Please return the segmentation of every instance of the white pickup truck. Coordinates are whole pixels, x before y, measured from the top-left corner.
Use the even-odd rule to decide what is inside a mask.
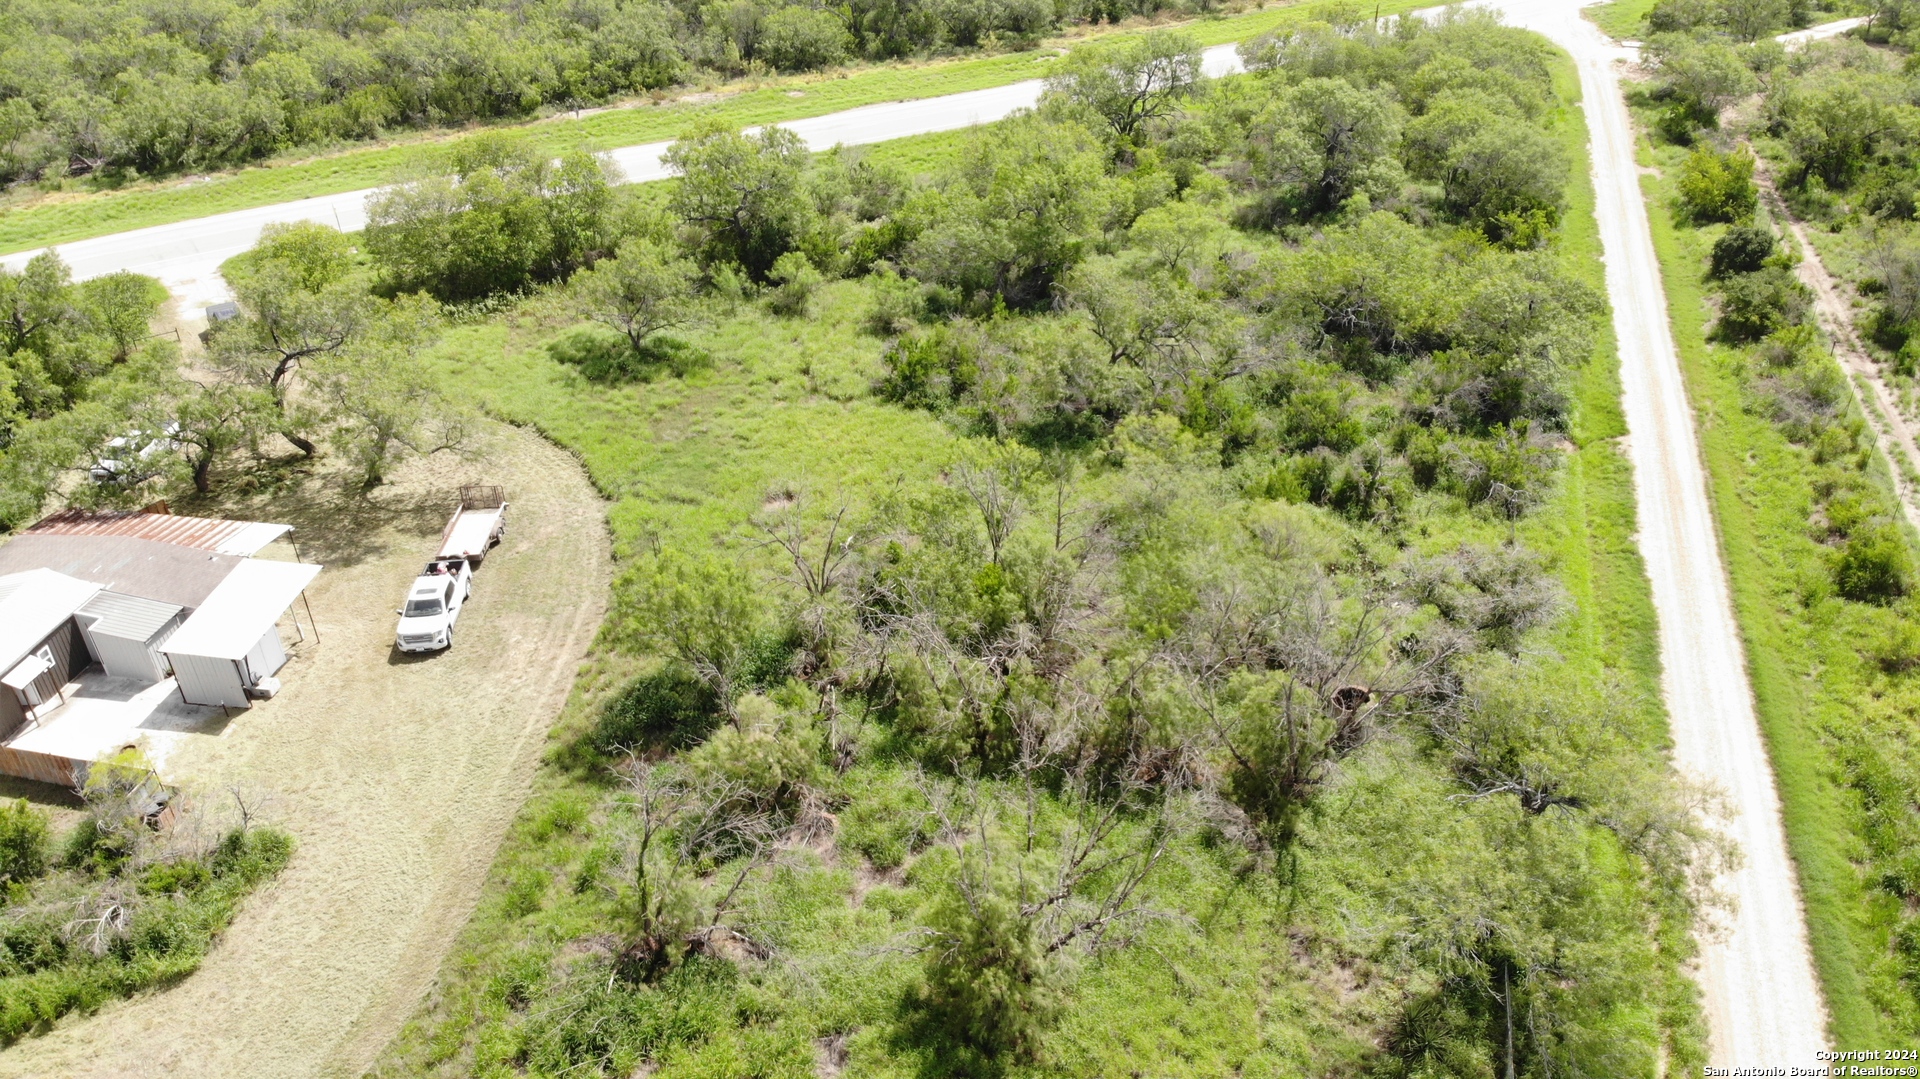
[[[506,531],[505,513],[507,506],[498,487],[462,487],[460,504],[443,533],[439,552],[409,587],[405,606],[396,612],[400,617],[395,636],[396,647],[402,652],[423,652],[452,647],[455,623],[472,589],[473,572],[491,547],[498,543]]]

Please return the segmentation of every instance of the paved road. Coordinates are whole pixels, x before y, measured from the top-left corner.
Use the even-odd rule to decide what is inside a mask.
[[[1495,4],[1511,23],[1542,33],[1573,55],[1579,69],[1613,322],[1618,344],[1629,453],[1635,476],[1640,546],[1657,611],[1664,688],[1678,768],[1725,790],[1733,813],[1725,828],[1741,847],[1744,863],[1720,882],[1737,904],[1720,933],[1704,939],[1698,971],[1710,1025],[1711,1059],[1714,1066],[1812,1066],[1825,1043],[1825,1007],[1811,962],[1795,870],[1787,852],[1776,785],[1755,714],[1687,393],[1682,377],[1642,194],[1632,126],[1620,92],[1616,64],[1630,55],[1578,15],[1575,4],[1545,0],[1509,0]]]
[[[1682,381],[1639,182],[1631,127],[1620,93],[1615,64],[1632,56],[1578,16],[1575,0],[1503,0],[1493,3],[1512,23],[1543,33],[1577,60],[1592,139],[1593,170],[1636,481],[1641,546],[1658,612],[1665,688],[1679,768],[1725,789],[1736,812],[1726,827],[1744,851],[1744,865],[1721,883],[1738,903],[1723,932],[1705,942],[1698,976],[1706,995],[1715,1065],[1809,1065],[1824,1042],[1825,1009],[1810,961],[1794,869],[1786,850],[1773,776],[1756,720],[1686,392]],[[267,223],[313,219],[352,230],[364,225],[365,190],[221,215],[63,245],[60,249],[80,278],[128,268],[158,277],[180,296],[188,313],[226,294],[216,267],[251,246]],[[814,149],[871,143],[995,121],[1036,102],[1042,83],[1034,81],[940,98],[878,105],[787,124]],[[613,155],[631,182],[662,178],[664,142],[614,150]],[[1207,70],[1216,76],[1240,69],[1231,45],[1206,50]],[[1852,24],[1843,22],[1788,36],[1796,43],[1840,32]]]
[[[254,246],[266,225],[310,220],[353,232],[366,226],[366,200],[377,189],[363,189],[102,236],[57,246],[79,280],[128,269],[157,278],[178,298],[183,321],[196,322],[207,305],[231,297],[217,267]],[[878,104],[779,125],[798,133],[812,151],[828,150],[837,145],[856,146],[992,123],[1039,102],[1044,80],[1035,79],[992,88],[925,99]],[[669,177],[661,158],[671,143],[663,141],[613,149],[608,154],[628,182],[646,182]],[[1243,71],[1233,44],[1205,49],[1203,66],[1209,75],[1218,76]],[[16,269],[44,248],[5,256],[0,263]]]

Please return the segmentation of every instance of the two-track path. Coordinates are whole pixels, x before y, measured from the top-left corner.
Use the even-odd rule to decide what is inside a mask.
[[[1810,1065],[1824,1044],[1825,1011],[1810,959],[1793,864],[1788,856],[1773,776],[1754,711],[1689,402],[1678,361],[1642,194],[1631,125],[1622,99],[1616,66],[1631,56],[1579,16],[1577,0],[1506,0],[1493,3],[1511,23],[1543,33],[1576,60],[1591,137],[1592,170],[1621,370],[1630,457],[1636,479],[1640,546],[1651,582],[1676,762],[1682,770],[1724,789],[1734,812],[1726,827],[1745,855],[1743,864],[1720,883],[1737,903],[1721,930],[1704,940],[1697,976],[1705,993],[1715,1065]],[[224,214],[63,245],[59,249],[82,279],[125,268],[159,277],[190,307],[225,296],[217,265],[250,247],[269,222],[312,220],[352,229],[365,225],[365,191]],[[787,124],[813,148],[871,143],[998,120],[1037,101],[1042,85],[1036,79],[990,90],[868,107]],[[662,178],[662,142],[612,151],[630,181]],[[1239,70],[1231,45],[1207,50],[1207,69],[1217,75]],[[3,260],[18,266],[26,252]]]

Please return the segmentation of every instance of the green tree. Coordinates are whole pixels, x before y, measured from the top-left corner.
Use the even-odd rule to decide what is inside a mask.
[[[281,413],[271,393],[256,386],[230,382],[195,383],[184,378],[172,401],[168,404],[165,423],[169,441],[177,445],[185,458],[188,474],[196,492],[205,495],[212,490],[212,470],[228,453],[254,442],[261,433],[276,429]]]
[[[1168,31],[1153,31],[1144,36],[1116,43],[1081,45],[1072,51],[1046,83],[1046,94],[1071,106],[1087,109],[1104,121],[1122,146],[1135,145],[1143,125],[1172,114],[1182,101],[1196,95],[1204,86],[1199,43],[1193,37]]]
[[[561,279],[612,247],[613,171],[604,161],[584,153],[570,153],[556,162],[522,138],[491,134],[455,142],[442,168],[370,197],[365,243],[386,288],[396,291],[423,289],[444,300],[459,301],[522,288],[539,281]]]
[[[1647,57],[1658,81],[1659,92],[1676,102],[1694,122],[1708,126],[1717,126],[1719,111],[1759,89],[1757,79],[1739,53],[1725,43],[1684,34],[1660,34],[1647,43]]]
[[[1544,220],[1549,227],[1557,221],[1569,166],[1557,140],[1536,128],[1528,126],[1512,130],[1488,128],[1452,146],[1447,156],[1442,181],[1444,203],[1450,211],[1482,228],[1495,241],[1512,241],[1530,217]]]
[[[1895,130],[1898,114],[1855,86],[1841,83],[1824,86],[1810,91],[1789,93],[1778,107],[1782,135],[1796,162],[1794,180],[1802,185],[1815,175],[1829,187],[1844,188],[1866,167],[1881,139]]]
[[[765,281],[779,257],[798,246],[802,237],[813,225],[814,209],[805,189],[808,154],[797,134],[770,125],[749,136],[729,129],[711,129],[679,139],[666,152],[664,162],[680,177],[667,201],[672,212],[700,233],[697,248],[705,264],[736,263],[757,279]]]
[[[644,237],[637,237],[622,244],[614,258],[603,260],[575,277],[571,285],[579,312],[624,334],[635,355],[645,355],[649,339],[660,332],[697,321],[701,313],[695,294],[697,268],[669,245]]]
[[[81,283],[76,288],[75,300],[81,311],[87,331],[104,339],[114,362],[124,362],[152,336],[152,321],[167,298],[166,289],[155,279],[125,271],[100,276]]]
[[[979,132],[962,165],[943,177],[939,191],[920,206],[930,223],[908,248],[903,261],[917,277],[950,288],[961,302],[996,296],[1011,307],[1028,308],[1050,301],[1053,282],[1080,260],[1098,233],[1108,196],[1104,159],[1085,128],[1030,118],[999,124]]]
[[[243,316],[214,328],[209,345],[210,362],[230,378],[269,393],[282,413],[281,434],[304,454],[311,457],[318,448],[302,431],[306,424],[292,390],[305,365],[336,354],[362,340],[377,318],[382,304],[356,283],[342,279],[323,284],[318,291],[309,291],[300,282],[315,279],[302,265],[271,258],[254,261],[233,285]]]
[[[421,293],[384,305],[363,336],[349,347],[333,352],[317,363],[313,379],[316,395],[325,403],[331,441],[356,466],[362,486],[370,488],[384,482],[388,470],[402,452],[426,455],[460,446],[467,437],[466,413],[441,391],[438,381],[422,362],[422,354],[432,343],[439,324],[438,305]]]
[[[1339,208],[1355,195],[1375,196],[1390,193],[1398,182],[1399,168],[1393,152],[1400,139],[1400,119],[1395,104],[1382,92],[1361,89],[1342,79],[1315,78],[1275,91],[1270,103],[1255,117],[1247,136],[1253,184],[1275,198],[1282,215],[1316,216]]]

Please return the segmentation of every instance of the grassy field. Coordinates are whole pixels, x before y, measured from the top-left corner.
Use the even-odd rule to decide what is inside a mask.
[[[564,113],[534,122],[511,125],[548,151],[595,150],[671,139],[697,126],[712,123],[747,126],[800,119],[883,102],[924,98],[991,87],[1046,76],[1060,48],[1095,35],[1090,33],[1049,42],[1041,49],[990,56],[876,65],[810,75],[719,85],[711,92],[616,108],[574,118]],[[11,252],[209,215],[371,187],[389,182],[416,156],[459,132],[429,132],[406,135],[390,145],[274,162],[229,173],[108,190],[73,189],[34,196],[0,211],[0,252]],[[1311,16],[1311,4],[1281,4],[1179,26],[1208,46],[1249,39],[1285,23]],[[1427,6],[1423,0],[1382,0],[1378,13],[1388,15]],[[1140,33],[1138,26],[1097,34],[1102,37]]]
[[[574,452],[609,499],[617,555],[655,546],[722,547],[751,558],[746,521],[773,492],[796,488],[863,501],[899,482],[932,475],[968,449],[968,439],[928,415],[879,403],[868,393],[884,343],[861,330],[869,293],[861,281],[829,285],[811,319],[777,319],[750,305],[691,337],[714,364],[683,379],[613,386],[590,384],[545,354],[567,319],[538,300],[505,319],[456,331],[440,351],[449,378],[504,418],[532,426]],[[1185,847],[1153,891],[1177,909],[1203,911],[1199,946],[1132,948],[1079,970],[1073,1010],[1049,1044],[1048,1075],[1292,1075],[1364,1061],[1388,998],[1366,969],[1332,964],[1270,883],[1237,877],[1216,853]],[[915,1048],[886,1039],[915,963],[890,943],[925,896],[914,874],[877,868],[832,847],[802,851],[755,895],[775,910],[783,970],[761,976],[699,967],[673,993],[679,1012],[616,1019],[658,1029],[658,1076],[813,1075],[819,1061],[876,1075],[915,1074]],[[534,792],[501,852],[477,915],[442,971],[435,994],[375,1074],[490,1074],[556,1021],[537,1004],[553,965],[604,930],[606,913],[582,882],[605,855],[590,808],[605,781],[569,768],[569,746],[588,735],[647,662],[604,650],[576,684]],[[1520,539],[1545,555],[1573,602],[1548,643],[1581,682],[1624,682],[1639,703],[1636,738],[1664,747],[1654,615],[1634,540],[1634,505],[1611,341],[1604,335],[1577,378],[1575,419],[1552,501],[1520,524]],[[1691,946],[1684,917],[1664,923],[1661,956],[1636,1007],[1643,1025],[1662,1030],[1671,1067],[1686,1071],[1700,1063],[1703,1035],[1692,985],[1678,971]],[[1577,169],[1560,251],[1586,282],[1600,287],[1599,245],[1586,173]],[[1421,551],[1506,539],[1501,523],[1433,511],[1411,537]],[[835,782],[835,790],[909,805],[914,790],[897,764],[864,760]],[[956,135],[886,145],[876,152],[929,169],[964,145]],[[841,847],[872,840],[876,822],[843,810]],[[1559,129],[1572,152],[1584,154],[1582,117],[1569,104]],[[730,1024],[711,1013],[730,1009],[752,1019]],[[1576,83],[1563,65],[1559,89],[1570,98]]]
[[[1865,823],[1860,793],[1846,783],[1847,761],[1896,708],[1887,695],[1890,680],[1861,654],[1863,643],[1884,637],[1895,612],[1839,599],[1827,581],[1830,550],[1810,535],[1814,492],[1824,477],[1808,450],[1793,445],[1765,418],[1746,408],[1740,354],[1708,341],[1704,266],[1717,229],[1677,227],[1668,209],[1673,189],[1663,177],[1644,180],[1656,249],[1661,259],[1676,341],[1698,422],[1720,534],[1741,539],[1723,544],[1758,710],[1779,786],[1790,849],[1798,869],[1814,957],[1831,1013],[1830,1035],[1838,1046],[1867,1045],[1914,1031],[1914,1000],[1902,985],[1888,945],[1900,913],[1890,896],[1866,888],[1857,865]],[[1643,159],[1670,171],[1684,152],[1663,147]],[[1876,457],[1871,480],[1892,497]]]
[[[1583,9],[1584,14],[1602,30],[1617,40],[1639,40],[1647,31],[1645,20],[1648,13],[1654,6],[1656,0],[1611,0]]]

